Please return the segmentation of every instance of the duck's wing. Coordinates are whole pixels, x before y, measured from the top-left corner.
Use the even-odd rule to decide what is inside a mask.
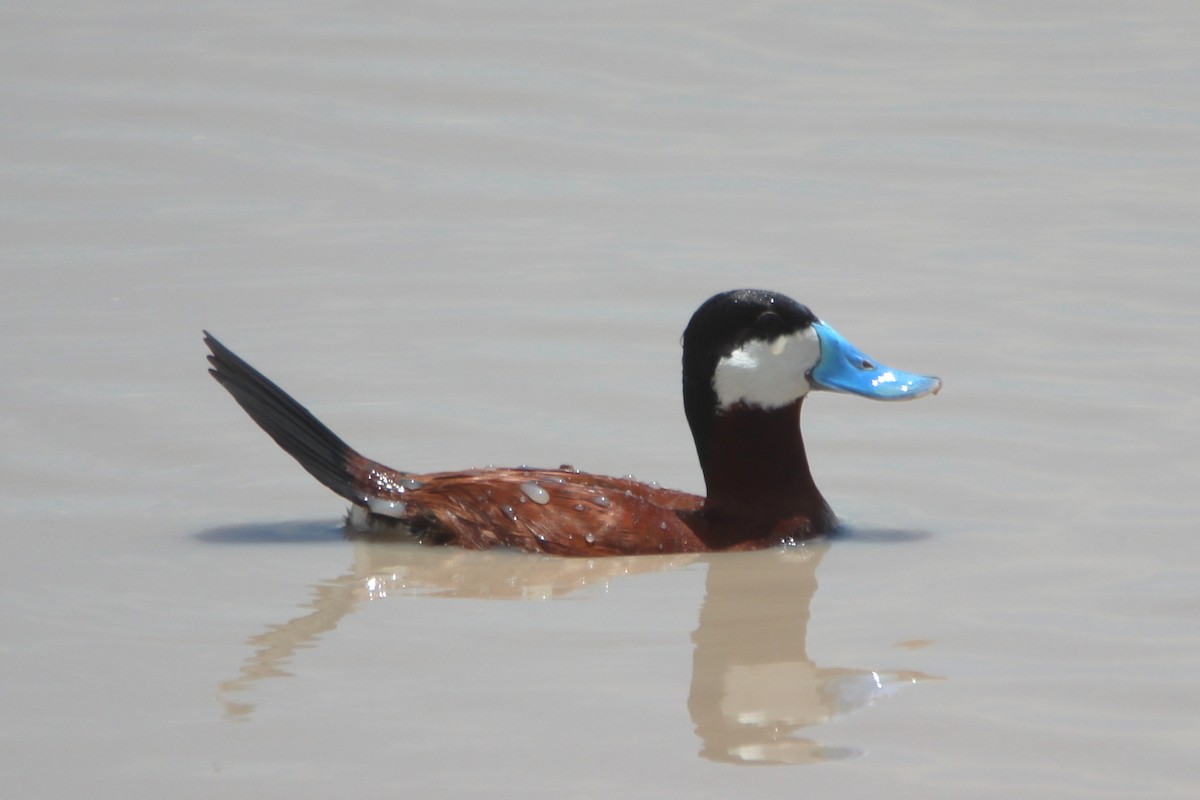
[[[434,544],[451,544],[474,549],[502,546],[533,552],[587,557],[623,554],[696,552],[707,549],[688,526],[687,515],[701,507],[703,498],[622,479],[558,470],[493,469],[411,476],[409,487],[400,501],[369,515],[363,530],[367,536],[413,535]]]

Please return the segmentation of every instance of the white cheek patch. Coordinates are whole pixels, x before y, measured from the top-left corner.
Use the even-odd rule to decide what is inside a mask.
[[[768,409],[783,407],[806,395],[810,389],[807,374],[816,364],[820,357],[820,342],[811,326],[801,331],[781,336],[771,341],[752,340],[718,361],[713,380],[719,408],[726,409],[740,402],[752,406]]]

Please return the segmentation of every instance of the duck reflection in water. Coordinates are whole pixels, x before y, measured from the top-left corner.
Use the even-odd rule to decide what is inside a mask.
[[[706,592],[692,637],[694,652],[688,710],[701,742],[700,755],[708,760],[741,764],[796,764],[855,757],[862,752],[852,747],[828,746],[796,733],[874,703],[902,687],[937,677],[914,671],[817,666],[807,654],[806,639],[811,603],[817,587],[816,571],[829,545],[823,542],[750,553],[563,559],[504,552],[355,541],[353,570],[314,586],[310,612],[269,628],[247,641],[255,650],[235,677],[217,686],[228,719],[243,720],[253,715],[254,704],[237,699],[261,680],[289,675],[285,668],[300,648],[311,647],[366,601],[410,596],[518,600],[550,600],[593,586],[607,586],[627,576],[703,565],[706,569]],[[265,527],[210,530],[200,536],[213,542],[281,538]]]

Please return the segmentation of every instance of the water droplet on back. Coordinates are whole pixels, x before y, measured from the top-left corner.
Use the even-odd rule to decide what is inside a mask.
[[[546,489],[545,489],[533,481],[520,484],[520,488],[525,497],[541,505],[547,504],[550,500],[550,496]]]

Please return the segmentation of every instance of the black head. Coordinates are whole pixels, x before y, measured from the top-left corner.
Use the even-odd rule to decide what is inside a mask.
[[[718,363],[754,342],[770,343],[790,335],[807,333],[817,318],[808,308],[782,294],[765,290],[743,289],[717,294],[702,304],[692,317],[683,335],[683,388],[685,412],[699,451],[703,460],[713,417],[719,412],[718,394],[714,380]],[[820,354],[813,335],[812,339],[816,348],[814,359]]]

